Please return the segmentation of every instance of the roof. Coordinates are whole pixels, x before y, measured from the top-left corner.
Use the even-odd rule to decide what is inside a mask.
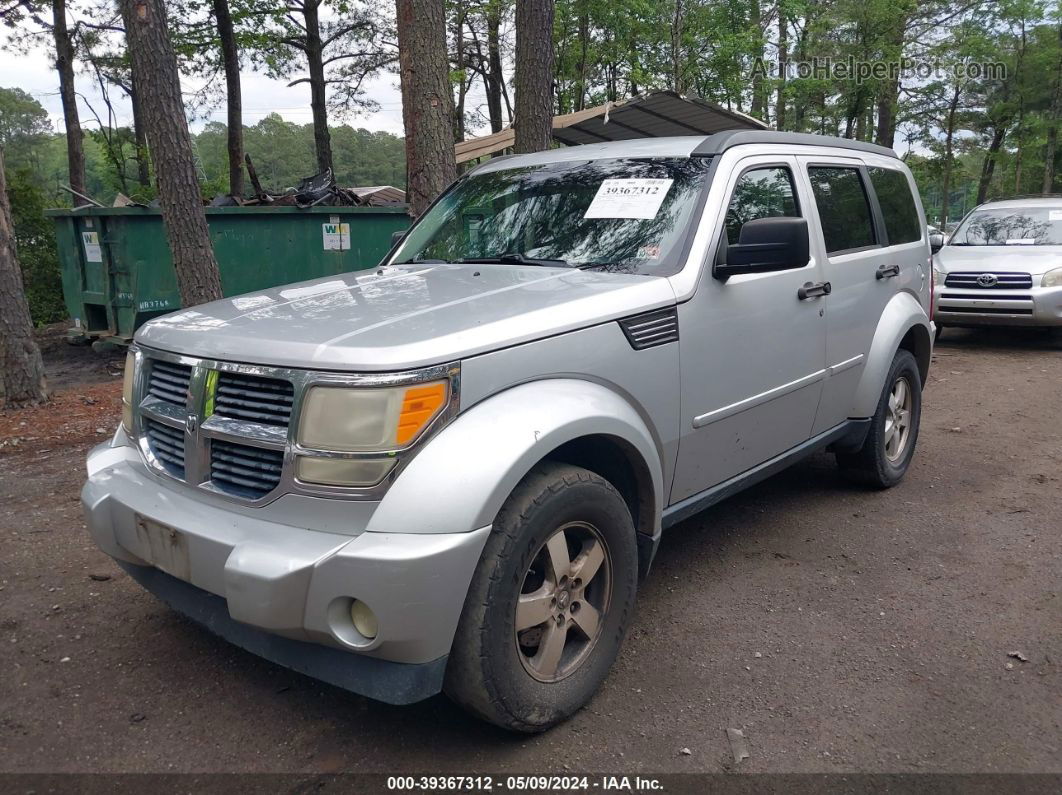
[[[383,185],[385,186],[376,186],[356,187],[348,189],[356,195],[363,205],[377,206],[404,203],[406,199],[405,191],[396,187]]]
[[[984,207],[1007,209],[1023,207],[1062,207],[1062,195],[1048,195],[1046,196],[1025,196],[1008,199],[990,200],[978,206],[978,209]]]
[[[701,145],[693,151],[693,155],[707,155],[720,154],[733,146],[753,144],[783,144],[791,146],[815,146],[847,149],[897,158],[895,151],[889,148],[875,144],[844,138],[823,135],[762,130],[752,131],[731,130],[706,137]]]
[[[854,150],[897,158],[895,151],[881,146],[837,137],[760,130],[756,131],[729,131],[707,136],[690,136],[636,139],[552,149],[526,154],[494,157],[474,168],[477,174],[520,166],[531,166],[557,162],[613,158],[677,158],[718,155],[736,146],[760,144],[783,145],[790,147],[811,146]]]
[[[656,91],[625,100],[554,117],[552,136],[560,144],[577,145],[637,139],[695,135],[703,136],[726,130],[766,130],[764,123],[752,117],[700,98],[685,96],[669,91]],[[455,147],[456,161],[461,163],[511,148],[515,142],[515,131],[510,127],[496,133],[458,143]]]

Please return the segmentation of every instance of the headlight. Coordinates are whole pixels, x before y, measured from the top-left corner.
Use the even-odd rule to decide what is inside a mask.
[[[122,408],[122,424],[126,431],[132,432],[132,417],[133,389],[135,376],[136,356],[134,352],[129,351],[126,358],[123,379]]]
[[[1042,287],[1058,287],[1062,286],[1062,268],[1057,268],[1046,273],[1042,279]]]
[[[299,422],[298,443],[303,449],[343,453],[395,451],[411,445],[444,409],[449,395],[449,384],[446,380],[428,383],[386,388],[331,386],[314,386],[309,389],[303,402]],[[380,482],[395,464],[394,458],[332,457],[301,455],[297,458],[296,473],[300,481],[342,486],[370,486]]]
[[[366,388],[335,386],[316,386],[309,389],[301,409],[298,443],[304,448],[342,452],[393,450],[407,446],[440,412],[445,404],[448,392],[448,382],[441,381],[427,384],[389,388]]]
[[[934,263],[932,270],[932,285],[934,289],[939,286],[943,286],[946,278],[946,273],[943,271],[938,269]]]

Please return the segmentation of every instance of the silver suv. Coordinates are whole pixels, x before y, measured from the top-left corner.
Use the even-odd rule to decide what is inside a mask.
[[[876,488],[896,485],[912,461],[931,349],[929,241],[910,171],[888,149],[831,138],[759,131],[583,146],[492,160],[457,179],[377,268],[218,301],[159,318],[140,329],[126,367],[123,422],[112,440],[90,452],[83,501],[94,540],[145,588],[236,644],[290,668],[385,702],[410,703],[443,691],[484,719],[518,731],[542,731],[584,706],[605,678],[631,623],[638,583],[647,574],[663,529],[827,446],[844,470]]]
[[[946,326],[980,326],[989,325],[1062,327],[1062,197],[1048,198],[1044,197],[994,201],[978,206],[965,217],[944,246],[942,239],[930,239],[934,249],[934,307],[938,333]]]

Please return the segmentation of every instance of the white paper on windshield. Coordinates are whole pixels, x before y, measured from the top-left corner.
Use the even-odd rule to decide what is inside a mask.
[[[1053,222],[1058,221],[1062,221],[1062,210],[1049,210],[1049,221]]]
[[[601,184],[593,200],[584,214],[584,218],[589,219],[601,218],[608,219],[654,219],[673,182],[673,179],[655,178],[632,178],[630,179],[605,179]]]
[[[1020,238],[1016,239],[1006,239],[1006,245],[1035,245],[1037,239],[1033,238]]]

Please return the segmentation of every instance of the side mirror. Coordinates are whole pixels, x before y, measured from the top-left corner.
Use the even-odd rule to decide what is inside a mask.
[[[732,275],[768,272],[801,268],[807,265],[810,258],[808,225],[806,219],[797,217],[768,217],[749,221],[742,225],[738,243],[720,248],[720,257],[713,269],[713,277],[724,281]]]
[[[400,230],[392,233],[391,240],[391,247],[393,248],[399,244],[406,234],[406,230]]]
[[[934,232],[929,234],[929,243],[932,253],[937,253],[944,245],[945,240],[943,234],[939,232]]]

